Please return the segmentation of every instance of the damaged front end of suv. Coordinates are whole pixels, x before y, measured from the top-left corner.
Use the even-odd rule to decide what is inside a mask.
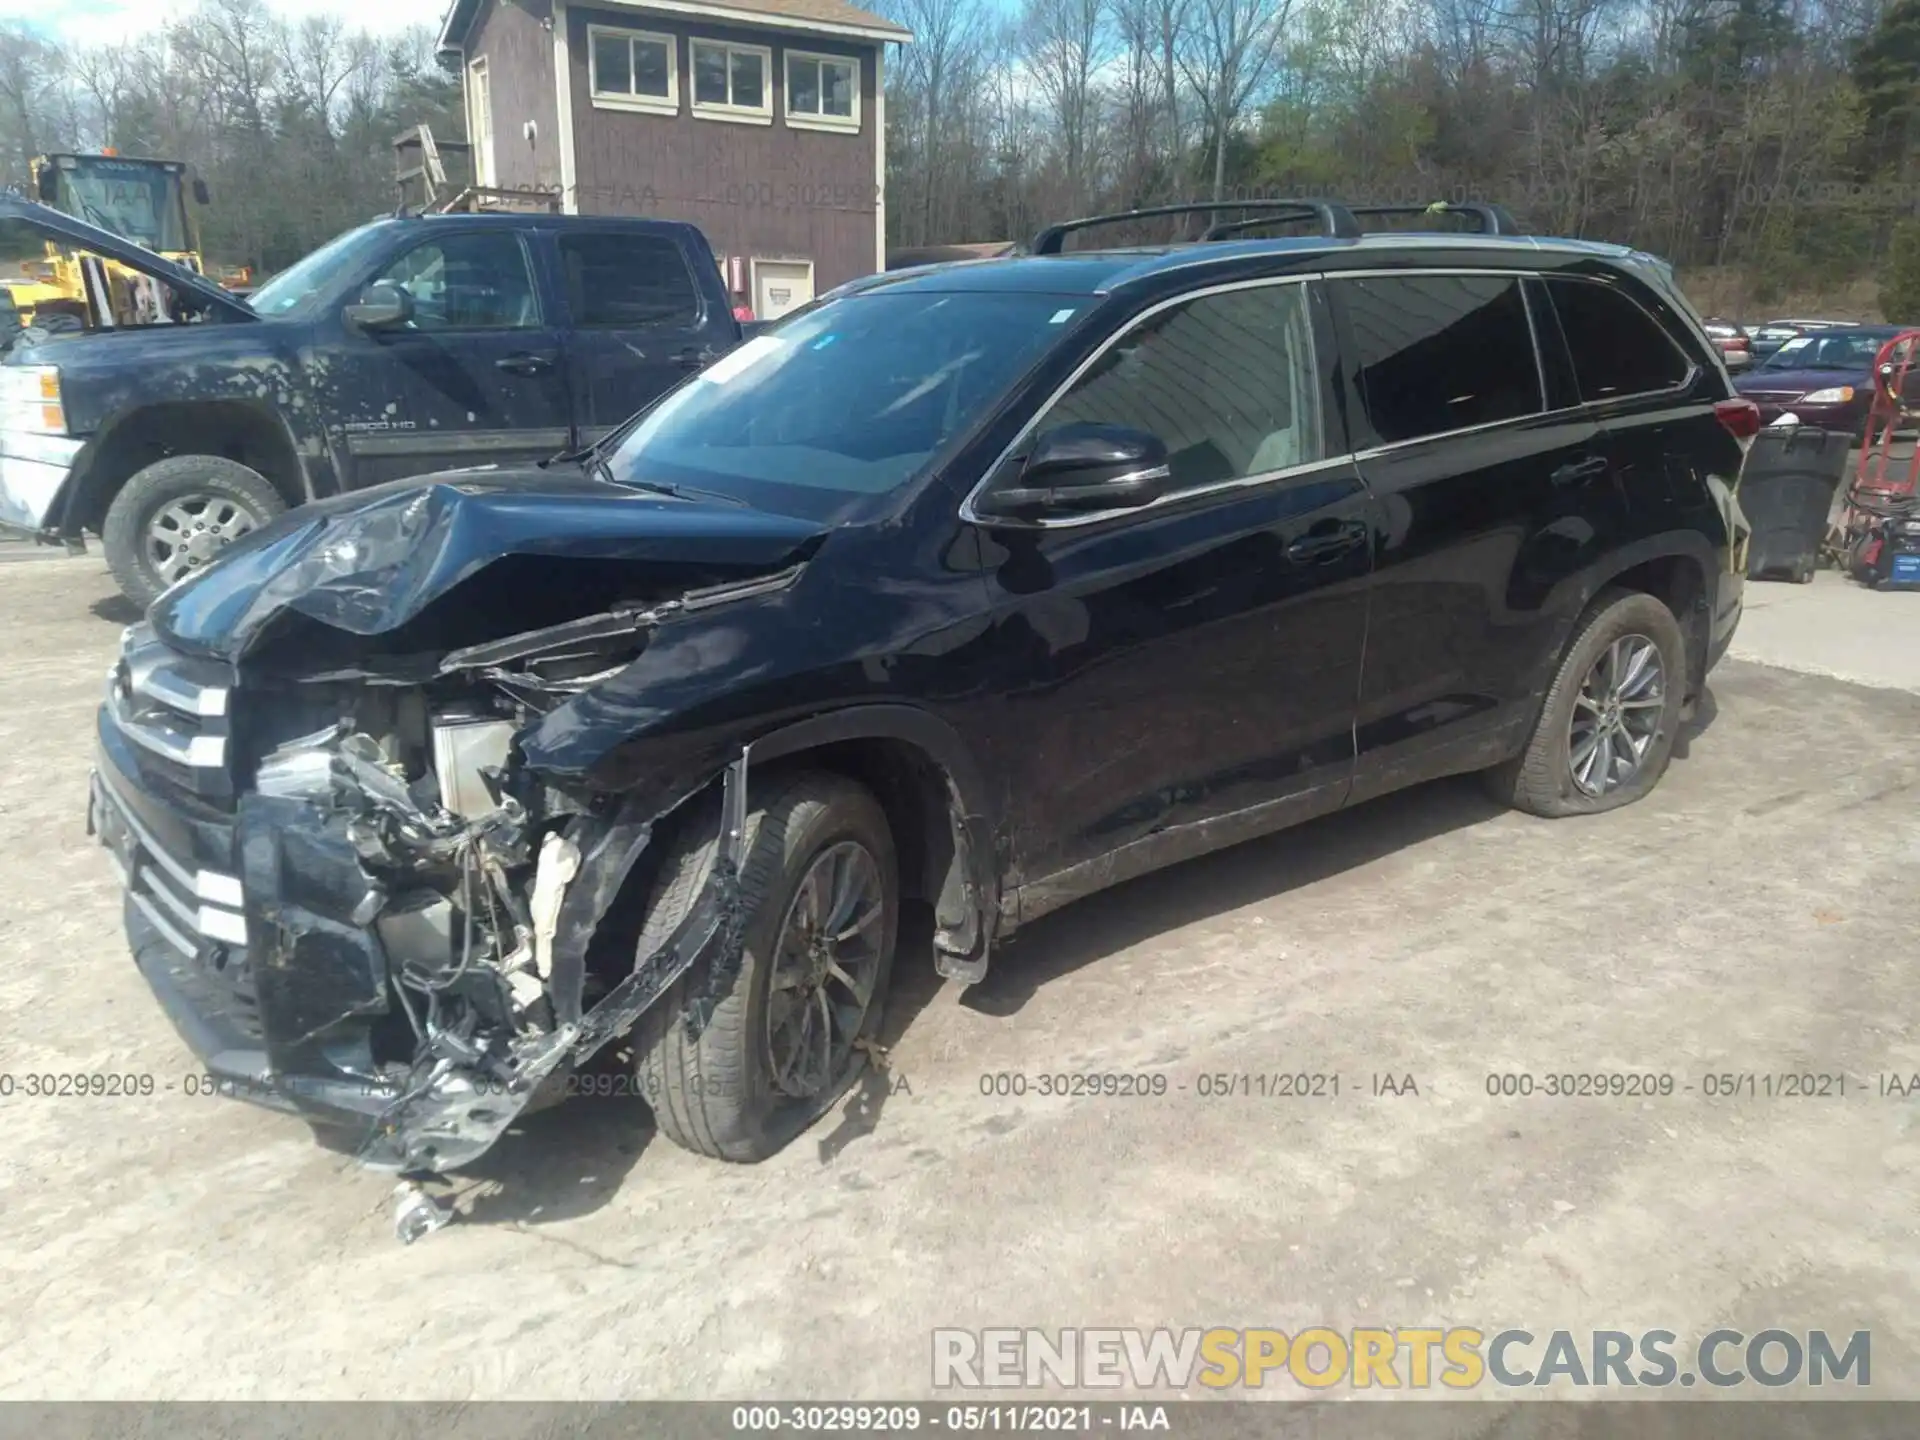
[[[608,781],[661,689],[687,677],[689,657],[668,644],[659,672],[633,678],[662,636],[711,640],[714,612],[781,606],[823,536],[818,527],[790,518],[648,496],[581,477],[527,487],[477,474],[379,491],[292,514],[156,604],[148,622],[129,629],[100,714],[89,822],[124,871],[128,931],[141,969],[220,1089],[304,1115],[322,1136],[377,1169],[433,1173],[470,1162],[700,963],[703,993],[722,994],[740,954],[743,917],[737,874],[746,781],[746,750],[720,725],[686,740],[679,765]],[[621,944],[606,921],[663,817],[711,790],[720,791],[718,843],[699,893],[664,942],[603,964],[594,947]],[[681,1023],[698,1027],[706,1000],[693,996]]]

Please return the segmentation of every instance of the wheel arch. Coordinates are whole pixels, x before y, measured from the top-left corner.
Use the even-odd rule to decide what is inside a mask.
[[[1556,670],[1578,635],[1582,620],[1600,595],[1609,589],[1626,589],[1651,594],[1668,606],[1678,620],[1687,645],[1688,668],[1686,698],[1693,700],[1704,684],[1712,632],[1714,585],[1717,552],[1705,536],[1696,532],[1675,532],[1643,539],[1623,547],[1564,582],[1564,592],[1555,599],[1554,608],[1560,617],[1553,643],[1542,658],[1531,689],[1542,700]]]
[[[112,501],[129,478],[156,461],[178,455],[206,454],[232,460],[262,474],[291,507],[310,499],[295,439],[284,418],[271,409],[241,399],[148,404],[121,414],[104,426],[86,449],[61,525],[67,534],[99,530]]]
[[[897,846],[903,896],[934,905],[936,959],[941,973],[969,983],[983,975],[999,904],[995,845],[998,812],[972,752],[952,725],[916,705],[881,703],[855,705],[782,726],[756,738],[743,749],[749,774],[770,768],[815,767],[844,775],[871,790],[886,814]]]
[[[562,900],[555,942],[552,984],[557,1013],[567,1021],[578,1017],[588,973],[612,974],[631,960],[625,934],[638,928],[638,902],[678,826],[715,823],[715,811],[695,801],[719,792],[718,821],[724,833],[735,805],[743,816],[750,777],[763,772],[817,767],[857,781],[873,791],[895,836],[904,896],[926,899],[934,906],[936,968],[947,977],[971,984],[984,976],[1000,908],[996,843],[998,811],[970,749],[950,724],[912,704],[880,703],[854,705],[770,729],[737,746],[724,766],[677,790],[672,800],[636,806],[634,797],[602,818],[584,818],[572,832],[582,854],[580,870]]]

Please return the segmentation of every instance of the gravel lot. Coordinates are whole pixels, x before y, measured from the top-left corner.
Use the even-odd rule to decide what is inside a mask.
[[[935,981],[922,946],[895,983],[893,1071],[768,1165],[729,1169],[654,1142],[638,1103],[587,1100],[533,1117],[458,1188],[461,1222],[408,1249],[391,1237],[386,1184],[313,1147],[298,1121],[180,1092],[192,1064],[125,955],[112,871],[82,830],[91,715],[124,614],[97,557],[0,565],[0,858],[4,1072],[129,1072],[157,1077],[153,1099],[0,1099],[0,1287],[18,1321],[0,1355],[0,1394],[18,1398],[907,1396],[927,1393],[934,1326],[1446,1324],[1551,1328],[1872,1328],[1874,1393],[1920,1396],[1913,1103],[1872,1095],[1880,1074],[1920,1072],[1913,989],[1920,696],[1729,660],[1687,750],[1650,802],[1598,820],[1552,824],[1494,810],[1470,782],[1438,784],[1150,878],[1050,918],[1000,954],[988,983],[965,995]],[[1487,1073],[1570,1069],[1668,1071],[1694,1090],[1651,1100],[1490,1099]],[[982,1075],[1064,1069],[1164,1073],[1163,1099],[1069,1100],[983,1096]],[[1812,1070],[1850,1076],[1847,1099],[1705,1099],[1704,1074]],[[1199,1075],[1337,1072],[1337,1100],[1199,1099]],[[1414,1077],[1419,1095],[1374,1097],[1374,1074]],[[1920,616],[1913,597],[1887,597],[1882,616]]]

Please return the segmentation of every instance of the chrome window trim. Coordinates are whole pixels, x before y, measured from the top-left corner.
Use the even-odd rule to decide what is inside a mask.
[[[1462,428],[1374,446],[1355,452],[1350,458],[1357,462],[1376,458],[1410,448],[1460,436],[1476,434],[1543,421],[1561,423],[1578,418],[1591,419],[1591,405],[1582,403]],[[1689,412],[1696,411],[1702,415],[1711,413],[1714,401],[1700,401],[1682,408]]]
[[[1281,276],[1265,276],[1201,287],[1155,302],[1109,336],[1060,383],[986,469],[962,501],[957,515],[964,523],[986,527],[1031,530],[1068,529],[1125,518],[1211,495],[1278,482],[1351,462],[1354,454],[1347,452],[1303,464],[1183,489],[1158,497],[1144,504],[1074,516],[1024,520],[979,514],[974,503],[1014,452],[1031,439],[1049,412],[1110,349],[1146,321],[1163,311],[1216,295],[1254,289],[1307,284],[1324,278],[1321,271]],[[1317,404],[1320,382],[1319,355],[1310,305],[1305,307],[1309,362]],[[1323,411],[1320,424],[1324,432],[1326,416]]]

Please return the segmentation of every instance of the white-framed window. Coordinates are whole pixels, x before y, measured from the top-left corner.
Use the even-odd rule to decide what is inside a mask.
[[[856,132],[860,129],[860,60],[851,57],[792,50],[785,51],[785,105],[787,122],[791,127]]]
[[[670,114],[678,112],[677,46],[674,38],[669,35],[589,24],[588,37],[591,100],[595,107]]]
[[[469,108],[468,129],[474,183],[482,188],[495,185],[492,120],[489,72],[486,57],[478,57],[471,62],[468,69],[467,99]]]
[[[690,41],[693,113],[698,117],[771,125],[771,49],[764,47],[695,39]]]

